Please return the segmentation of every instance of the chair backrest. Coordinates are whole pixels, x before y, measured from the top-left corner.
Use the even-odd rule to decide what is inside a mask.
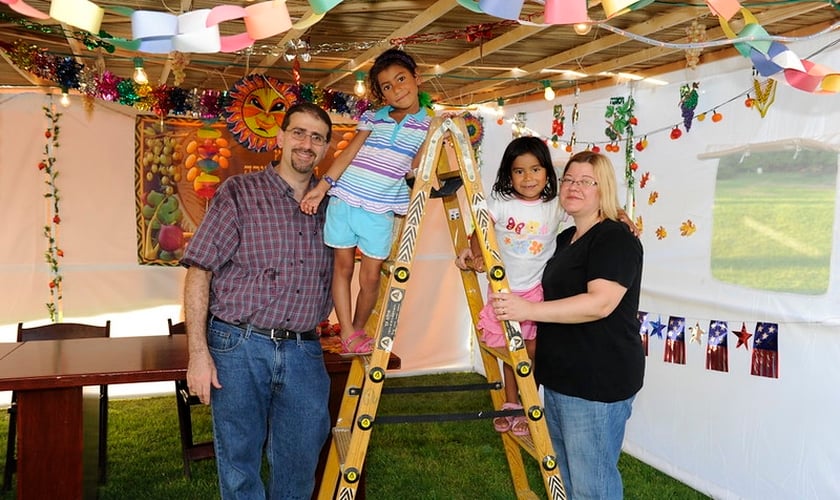
[[[169,332],[170,335],[181,334],[186,334],[186,327],[185,322],[182,321],[174,324],[170,318],[167,319]]]
[[[18,323],[17,338],[17,342],[28,341],[53,340],[106,337],[110,337],[110,320],[103,326],[75,323],[58,322],[36,327],[24,328],[22,323]]]

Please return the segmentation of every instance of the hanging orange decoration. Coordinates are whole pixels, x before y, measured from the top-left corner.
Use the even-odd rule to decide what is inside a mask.
[[[723,118],[723,114],[716,111],[715,111],[712,117],[712,121],[716,123],[720,122]]]

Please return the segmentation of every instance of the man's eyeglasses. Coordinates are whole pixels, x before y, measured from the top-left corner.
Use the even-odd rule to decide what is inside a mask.
[[[593,187],[598,185],[597,181],[590,179],[583,179],[577,180],[569,178],[562,178],[560,182],[568,187],[575,186],[582,187]]]
[[[308,137],[313,145],[318,146],[322,146],[327,143],[327,139],[323,136],[317,133],[308,133],[304,130],[299,128],[293,128],[289,130],[289,131],[294,139],[298,141],[304,141]]]

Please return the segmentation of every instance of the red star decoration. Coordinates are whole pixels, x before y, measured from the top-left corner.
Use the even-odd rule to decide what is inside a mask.
[[[742,345],[746,348],[744,349],[749,350],[748,340],[753,335],[748,332],[746,328],[745,323],[742,322],[742,329],[738,332],[734,332],[732,333],[738,337],[738,343],[737,341],[736,349]]]

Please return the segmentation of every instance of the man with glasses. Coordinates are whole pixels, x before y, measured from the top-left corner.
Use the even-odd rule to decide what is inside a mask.
[[[222,499],[307,499],[312,496],[319,453],[329,433],[330,422],[328,410],[329,380],[315,327],[333,309],[330,294],[333,262],[332,251],[322,243],[326,203],[310,216],[299,209],[300,200],[318,181],[312,173],[327,151],[332,125],[328,114],[315,104],[302,103],[287,109],[277,140],[281,158],[260,172],[229,177],[219,188],[202,222],[188,246],[181,263],[188,268],[185,283],[185,310],[189,347],[188,383],[190,391],[211,407],[220,490]],[[271,472],[267,488],[260,477],[264,449]]]

